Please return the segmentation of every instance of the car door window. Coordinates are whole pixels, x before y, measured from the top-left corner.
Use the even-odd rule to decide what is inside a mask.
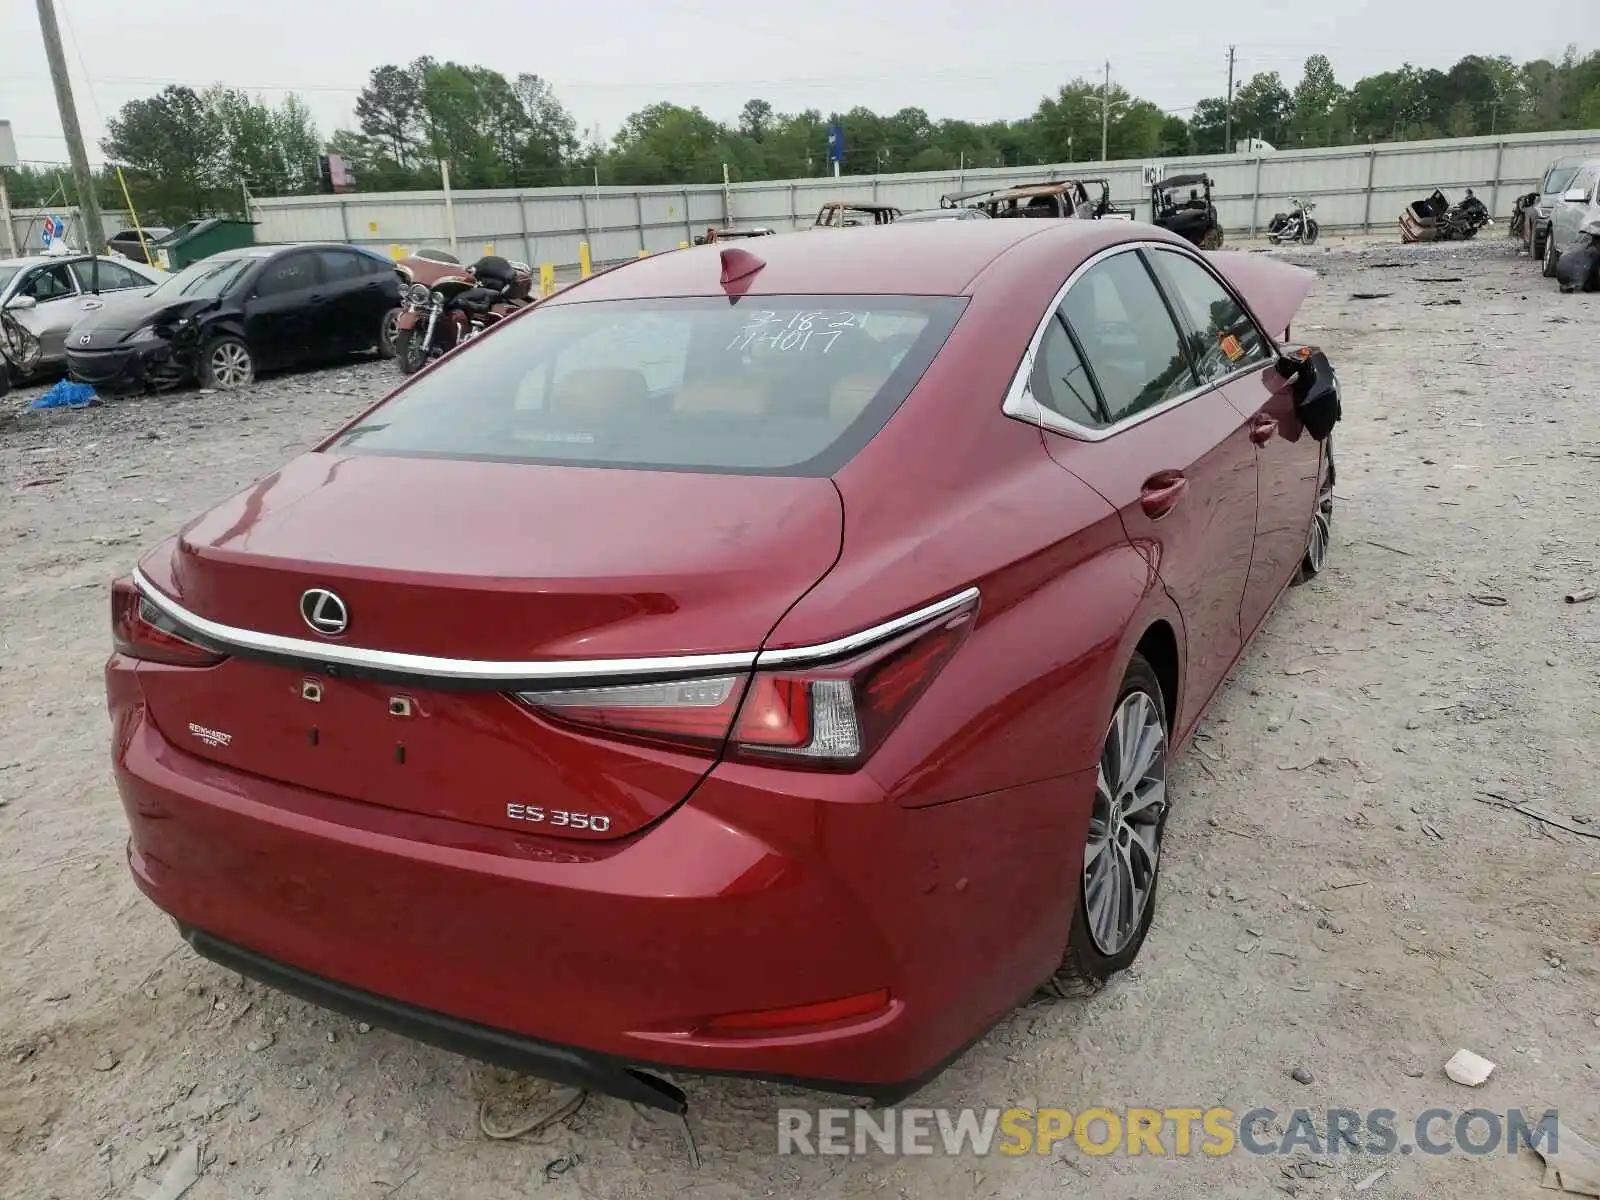
[[[1087,368],[1059,313],[1052,316],[1036,353],[1030,386],[1037,403],[1076,424],[1089,428],[1099,428],[1107,424]]]
[[[1202,382],[1216,382],[1237,371],[1248,370],[1271,360],[1269,344],[1234,297],[1204,265],[1177,251],[1153,250],[1151,256],[1170,298],[1188,324],[1191,355]]]
[[[255,290],[258,297],[269,297],[283,295],[311,287],[317,282],[315,257],[309,253],[296,253],[268,263],[257,282]]]
[[[321,250],[316,253],[321,265],[323,278],[329,283],[335,285],[352,283],[361,280],[367,273],[363,257],[349,251],[337,250]]]
[[[128,268],[114,262],[100,261],[98,269],[98,290],[102,292],[149,288],[152,283]],[[96,272],[92,262],[75,263],[72,268],[82,290],[88,291],[96,286]]]
[[[1091,266],[1068,291],[1060,311],[1076,336],[1095,378],[1108,420],[1114,424],[1196,388],[1197,381],[1169,310],[1140,254],[1126,250]]]
[[[19,289],[20,294],[29,296],[42,303],[74,295],[76,290],[68,264],[59,263],[35,270]]]

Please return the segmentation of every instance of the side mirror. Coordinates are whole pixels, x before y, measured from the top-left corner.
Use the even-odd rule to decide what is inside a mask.
[[[1320,349],[1302,348],[1294,356],[1279,356],[1278,369],[1283,374],[1285,361],[1293,363],[1293,391],[1296,415],[1307,432],[1317,441],[1325,440],[1342,415],[1337,378],[1330,362]]]
[[[20,311],[32,310],[37,307],[37,301],[34,297],[26,295],[15,295],[6,303],[5,308]]]
[[[1588,191],[1583,188],[1572,188],[1564,194],[1562,198],[1564,202],[1573,203],[1585,203],[1588,199]]]

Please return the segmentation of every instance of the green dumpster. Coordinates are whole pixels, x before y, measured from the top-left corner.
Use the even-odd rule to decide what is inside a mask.
[[[152,251],[156,264],[168,271],[177,271],[221,251],[252,246],[255,241],[254,229],[256,222],[225,218],[207,218],[186,222],[152,245]]]

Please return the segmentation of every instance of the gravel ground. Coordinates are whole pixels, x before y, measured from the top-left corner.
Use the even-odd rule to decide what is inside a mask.
[[[1600,297],[1561,296],[1500,238],[1460,247],[1339,246],[1294,254],[1323,275],[1295,330],[1330,349],[1346,393],[1332,568],[1316,584],[1290,592],[1215,704],[1201,736],[1177,768],[1161,908],[1139,965],[1094,1001],[1020,1009],[917,1098],[919,1105],[1332,1107],[1560,1108],[1564,1127],[1600,1137],[1600,842],[1497,806],[1492,792],[1598,834],[1600,603],[1564,605],[1565,592],[1600,583],[1594,478],[1600,467]],[[809,1097],[747,1082],[686,1081],[703,1166],[692,1170],[678,1132],[605,1098],[539,1136],[492,1142],[479,1131],[478,1102],[528,1103],[538,1087],[308,1007],[196,959],[131,884],[124,862],[124,819],[109,775],[100,666],[108,645],[106,581],[183,520],[264,474],[382,393],[393,368],[366,363],[265,381],[243,398],[192,392],[80,411],[24,412],[30,391],[0,402],[0,963],[0,1196],[30,1199],[145,1196],[192,1139],[204,1139],[203,1175],[188,1197],[698,1196],[1163,1197],[1540,1197],[1532,1154],[1090,1157],[1071,1147],[1025,1159],[776,1157],[774,1109]],[[1476,1092],[1447,1081],[1440,1067],[1461,1046],[1499,1064]]]

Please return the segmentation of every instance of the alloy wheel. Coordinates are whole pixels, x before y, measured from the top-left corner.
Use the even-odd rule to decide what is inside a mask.
[[[1331,541],[1331,522],[1333,510],[1333,494],[1331,485],[1325,485],[1319,494],[1307,550],[1307,564],[1311,574],[1319,574],[1324,569]]]
[[[214,349],[210,359],[211,373],[218,387],[224,389],[238,388],[248,382],[251,376],[251,360],[247,348],[236,342],[225,342]]]
[[[386,353],[393,353],[398,329],[399,309],[392,309],[384,317],[380,333],[381,349]]]
[[[1138,933],[1154,893],[1162,823],[1166,808],[1167,736],[1158,700],[1137,689],[1125,695],[1112,718],[1101,757],[1084,858],[1083,893],[1087,930],[1100,953],[1109,957],[1121,952]]]

